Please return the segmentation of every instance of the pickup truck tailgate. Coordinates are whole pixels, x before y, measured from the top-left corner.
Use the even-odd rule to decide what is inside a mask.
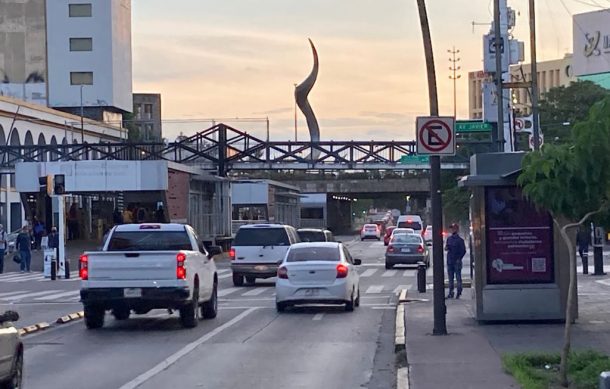
[[[100,252],[88,253],[88,259],[89,281],[96,281],[149,280],[175,280],[177,263],[176,259],[177,251],[151,251],[129,252],[113,251],[111,252]]]

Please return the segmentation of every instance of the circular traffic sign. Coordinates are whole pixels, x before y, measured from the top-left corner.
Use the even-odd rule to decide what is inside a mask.
[[[421,145],[427,150],[431,152],[439,152],[444,150],[451,144],[452,138],[452,131],[448,124],[441,120],[433,119],[424,123],[421,127],[418,134]]]
[[[521,131],[524,127],[524,121],[521,119],[515,119],[514,126],[515,130],[517,131]]]

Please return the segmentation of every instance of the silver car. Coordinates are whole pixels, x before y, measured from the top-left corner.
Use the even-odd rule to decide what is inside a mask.
[[[422,261],[428,268],[430,263],[429,249],[425,244],[422,237],[417,234],[399,234],[393,236],[388,246],[385,256],[385,269],[391,269],[395,265],[405,264],[406,265],[415,265]]]
[[[21,388],[23,365],[23,346],[19,334],[19,330],[12,324],[20,318],[16,312],[8,311],[0,316],[0,388],[5,389],[16,389]]]

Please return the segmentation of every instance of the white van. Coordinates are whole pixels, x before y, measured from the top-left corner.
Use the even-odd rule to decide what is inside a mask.
[[[397,228],[410,228],[414,230],[416,234],[422,235],[423,229],[423,223],[422,218],[418,215],[401,215],[398,219],[397,224]]]
[[[241,226],[236,235],[229,253],[231,260],[231,266],[234,286],[242,286],[245,280],[248,284],[253,284],[257,278],[270,278],[276,276],[277,271],[291,245],[301,241],[295,227],[277,224],[255,224]]]

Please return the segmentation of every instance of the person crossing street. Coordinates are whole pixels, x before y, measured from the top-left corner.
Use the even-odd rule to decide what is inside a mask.
[[[458,300],[462,293],[462,278],[461,274],[462,268],[462,260],[466,252],[465,243],[459,234],[459,226],[455,223],[451,225],[452,235],[447,238],[445,249],[447,252],[447,269],[449,281],[449,291],[447,298],[454,298],[454,277],[457,284],[457,293],[455,296]]]

